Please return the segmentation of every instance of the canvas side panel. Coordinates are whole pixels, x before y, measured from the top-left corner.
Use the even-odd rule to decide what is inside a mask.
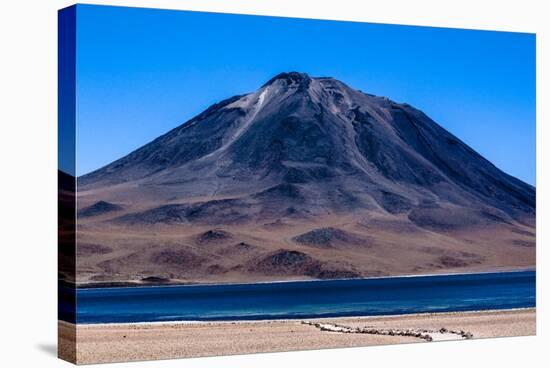
[[[59,11],[58,16],[58,356],[63,359],[76,364],[76,289],[75,284],[76,262],[76,169],[75,158],[76,128],[75,123],[76,103],[76,5]]]

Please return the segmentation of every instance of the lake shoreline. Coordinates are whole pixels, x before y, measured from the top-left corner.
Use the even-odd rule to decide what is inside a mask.
[[[59,320],[59,356],[75,357],[77,364],[100,363],[147,360],[163,358],[184,358],[218,355],[224,355],[367,346],[431,341],[431,336],[437,337],[432,341],[472,339],[511,336],[536,335],[536,308],[513,309],[482,311],[426,313],[399,315],[302,319],[282,320],[194,322],[155,322],[92,324],[73,324]]]
[[[155,282],[127,281],[105,282],[97,282],[75,283],[62,280],[59,283],[69,288],[84,289],[105,289],[151,287],[194,286],[222,286],[253,285],[272,284],[289,283],[312,282],[318,282],[354,280],[366,280],[389,279],[400,278],[423,277],[449,276],[456,275],[470,275],[500,273],[506,273],[530,271],[536,271],[536,266],[530,267],[512,267],[494,268],[483,271],[457,272],[450,272],[418,274],[400,274],[394,275],[353,278],[325,279],[295,279],[251,282],[220,282],[213,283],[183,282],[177,281]]]
[[[225,324],[229,325],[243,323],[256,323],[281,322],[292,322],[308,320],[308,321],[319,320],[337,320],[379,318],[390,318],[417,317],[439,315],[443,314],[448,315],[465,315],[483,313],[495,313],[536,310],[536,307],[522,307],[518,308],[496,309],[457,311],[428,312],[376,315],[360,315],[344,316],[312,317],[285,318],[277,319],[258,319],[226,320],[184,320],[145,322],[124,322],[80,323],[73,323],[65,321],[59,321],[76,326],[96,326],[100,327],[117,326],[123,327],[142,326],[184,325],[203,324]]]

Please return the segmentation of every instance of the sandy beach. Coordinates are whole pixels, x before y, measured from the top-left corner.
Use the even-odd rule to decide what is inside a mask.
[[[76,363],[84,364],[222,355],[366,346],[435,341],[533,335],[536,333],[536,308],[514,310],[442,313],[376,317],[355,317],[293,320],[240,322],[194,322],[75,325],[59,321],[59,355],[69,358],[76,356]],[[76,353],[72,347],[76,335],[77,343]]]

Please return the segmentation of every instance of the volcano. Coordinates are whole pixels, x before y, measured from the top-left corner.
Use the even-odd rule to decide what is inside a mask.
[[[78,246],[112,250],[78,257],[78,278],[79,282],[134,281],[157,278],[186,282],[249,282],[286,279],[339,278],[523,268],[535,265],[535,188],[505,173],[416,108],[356,90],[331,77],[311,77],[304,73],[290,72],[277,75],[253,93],[231,97],[212,106],[197,116],[122,158],[98,170],[78,178],[78,208],[86,214],[79,222]]]

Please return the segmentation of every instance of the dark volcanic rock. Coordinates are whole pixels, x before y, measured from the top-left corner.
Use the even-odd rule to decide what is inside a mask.
[[[189,269],[193,269],[198,267],[202,265],[206,260],[205,258],[196,254],[190,250],[184,248],[180,249],[166,249],[154,252],[151,256],[152,263],[156,264],[169,265],[173,265]]]
[[[111,203],[104,201],[99,201],[95,203],[78,211],[78,217],[85,217],[96,216],[121,210],[124,208],[122,206]]]
[[[144,224],[193,222],[218,224],[221,223],[234,223],[248,219],[249,215],[246,211],[250,206],[239,200],[228,199],[226,200],[215,200],[192,204],[183,204],[165,205],[148,210],[124,215],[115,219],[115,222],[123,224]]]
[[[225,231],[218,229],[213,229],[205,232],[199,235],[197,239],[197,244],[212,244],[212,243],[216,244],[223,243],[233,238],[231,234]]]
[[[243,252],[247,252],[256,249],[256,247],[252,245],[245,242],[242,242],[235,244],[232,248],[239,251]]]
[[[168,283],[170,280],[171,279],[159,276],[149,276],[141,279],[142,282],[151,283]]]
[[[252,198],[265,199],[272,199],[274,200],[289,199],[295,202],[298,201],[302,201],[304,198],[300,191],[299,187],[294,184],[280,184],[267,189],[259,193],[254,194]]]
[[[319,272],[321,268],[321,262],[302,252],[285,249],[280,249],[261,258],[250,267],[250,271],[268,274],[297,275],[305,275]]]
[[[439,260],[442,265],[448,268],[460,267],[464,267],[469,265],[472,263],[462,259],[450,256],[441,256]]]
[[[367,240],[349,232],[339,229],[331,227],[316,229],[300,235],[293,238],[294,241],[301,244],[318,247],[328,247],[335,246],[340,244],[363,245],[367,246],[368,244]]]
[[[409,210],[413,207],[413,202],[410,200],[398,194],[385,191],[382,191],[377,199],[380,205],[388,212],[392,214],[396,214],[405,212]]]
[[[409,212],[408,219],[420,227],[435,231],[449,231],[484,226],[492,224],[510,224],[509,220],[501,216],[486,210],[473,209],[470,207],[462,207],[455,206],[446,208],[438,207],[418,207]]]
[[[306,276],[321,279],[350,278],[354,278],[361,277],[361,274],[352,270],[342,267],[337,264],[333,264],[329,265],[314,258],[309,255],[299,251],[284,249],[280,249],[251,262],[253,263],[247,268],[251,272],[260,273],[269,275],[300,276]]]
[[[166,223],[181,222],[186,221],[186,216],[189,206],[185,205],[167,205],[140,212],[132,213],[119,217],[114,220],[116,223],[133,225],[136,224],[143,224]]]
[[[359,273],[351,270],[341,269],[321,269],[315,276],[320,279],[342,279],[359,278],[363,276]]]

